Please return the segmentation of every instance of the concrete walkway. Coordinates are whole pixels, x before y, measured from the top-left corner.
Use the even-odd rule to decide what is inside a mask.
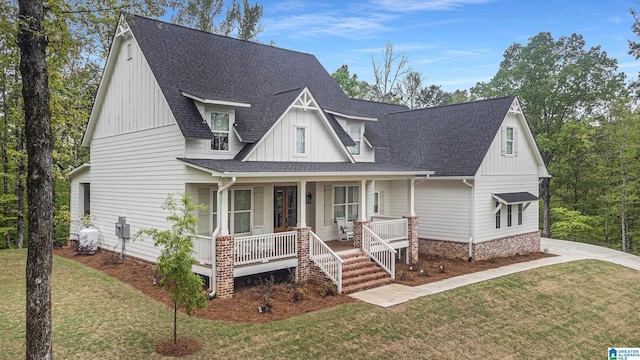
[[[541,250],[558,256],[540,259],[501,267],[451,278],[419,286],[412,287],[399,284],[392,284],[351,294],[351,296],[362,301],[382,307],[388,307],[403,303],[416,298],[433,294],[515,273],[545,266],[558,264],[577,260],[592,259],[606,261],[631,268],[640,271],[640,257],[622,252],[598,246],[574,242],[541,238]]]

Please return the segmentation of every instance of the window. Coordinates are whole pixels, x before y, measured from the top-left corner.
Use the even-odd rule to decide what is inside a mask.
[[[508,205],[507,208],[507,227],[511,227],[512,225],[512,205]]]
[[[501,221],[501,210],[499,210],[496,212],[495,219],[495,225],[496,229],[499,229],[501,226],[500,219]],[[500,206],[500,203],[498,202],[496,202],[496,207]]]
[[[295,154],[300,155],[306,154],[306,128],[302,127],[297,127],[296,125],[295,130]]]
[[[245,233],[249,233],[251,230],[252,195],[250,189],[240,189],[236,190],[229,190],[228,205],[229,222],[228,224],[230,234]],[[217,228],[217,191],[214,189],[213,194],[212,219],[213,229]]]
[[[345,217],[347,221],[355,221],[358,217],[358,186],[336,186],[334,189],[334,223],[336,218],[341,217]]]
[[[374,214],[379,214],[379,192],[374,192],[373,205],[373,210]]]
[[[356,145],[354,146],[349,148],[351,154],[354,155],[360,155],[361,151],[362,130],[361,126],[357,125],[350,125],[349,128],[349,134],[351,138],[352,138]]]
[[[215,151],[225,150],[223,151],[229,150],[229,120],[230,116],[226,113],[219,113],[211,112],[211,127],[212,135],[211,146],[211,150],[217,150]]]
[[[508,155],[513,155],[514,153],[514,128],[512,127],[507,127],[506,130],[505,137],[505,142],[506,148],[505,153]]]
[[[126,53],[127,57],[127,61],[128,60],[132,59],[132,44],[127,44]]]
[[[523,206],[522,204],[518,204],[518,225],[522,225],[523,221]]]

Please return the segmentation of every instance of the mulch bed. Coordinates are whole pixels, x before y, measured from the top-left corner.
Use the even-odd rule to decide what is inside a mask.
[[[259,286],[246,286],[255,284],[255,280],[245,280],[243,285],[237,283],[233,299],[215,299],[208,302],[206,308],[194,311],[194,316],[205,319],[212,319],[230,322],[251,323],[261,323],[285,319],[306,313],[356,301],[355,299],[345,295],[321,296],[322,285],[309,282],[302,286],[304,297],[302,301],[292,301],[294,293],[292,285],[285,282],[277,283],[273,286],[271,297],[273,305],[270,312],[259,312],[259,308],[265,305],[261,298],[264,293]],[[173,308],[170,292],[162,289],[159,285],[154,285],[155,270],[153,265],[132,258],[118,259],[113,252],[99,250],[95,255],[78,255],[71,247],[67,246],[62,248],[54,249],[54,254],[77,261],[85,265],[102,271],[108,275],[134,287],[148,296]],[[554,255],[543,253],[532,253],[525,256],[517,256],[470,262],[460,259],[450,259],[420,255],[420,261],[411,268],[400,261],[396,263],[397,283],[413,286],[419,285],[461,275],[520,262],[533,260]],[[442,264],[444,271],[439,270]]]

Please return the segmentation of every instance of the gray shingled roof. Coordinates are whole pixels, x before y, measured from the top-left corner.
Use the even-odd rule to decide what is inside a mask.
[[[534,201],[538,201],[539,199],[538,197],[528,192],[515,192],[513,193],[504,193],[494,194],[495,197],[500,198],[504,202],[508,204],[513,204]]]
[[[383,159],[377,155],[377,160],[397,164],[403,164],[409,167],[428,169],[435,171],[434,176],[474,176],[479,168],[515,97],[511,96],[494,99],[396,113],[387,115],[383,120],[369,126],[376,133],[385,135],[392,146],[388,146],[389,156]]]
[[[424,169],[412,168],[402,164],[397,165],[369,162],[356,163],[344,162],[274,162],[227,160],[203,159],[179,158],[178,160],[204,168],[221,172],[233,173],[260,172],[274,172],[289,173],[293,172],[316,173],[319,175],[350,172],[374,172],[406,174],[423,174],[427,172]]]
[[[144,55],[157,81],[184,136],[199,138],[209,138],[211,134],[207,124],[202,122],[193,101],[183,96],[182,92],[208,99],[247,103],[251,104],[251,108],[238,108],[236,120],[238,133],[244,142],[254,142],[260,139],[281,114],[282,106],[273,106],[274,101],[285,100],[278,94],[308,87],[323,109],[328,109],[355,116],[372,116],[356,107],[350,106],[351,102],[330,75],[313,55],[282,49],[275,47],[221,36],[135,15],[127,15],[130,28]]]

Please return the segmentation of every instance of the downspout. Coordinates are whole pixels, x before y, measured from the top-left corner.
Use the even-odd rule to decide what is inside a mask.
[[[469,241],[468,258],[468,262],[472,262],[473,252],[474,235],[474,231],[475,225],[474,227],[475,219],[474,221],[475,206],[474,185],[469,183],[466,179],[463,179],[463,183],[471,188],[471,192],[470,215],[470,230],[469,228],[470,234]]]
[[[216,283],[216,238],[218,234],[220,227],[220,218],[221,214],[220,210],[221,206],[221,193],[225,191],[235,184],[237,179],[233,176],[230,182],[218,188],[216,200],[217,202],[216,206],[218,219],[217,220],[218,226],[215,230],[212,235],[212,273],[210,281],[210,288],[209,299],[213,299],[215,297],[217,284]]]

